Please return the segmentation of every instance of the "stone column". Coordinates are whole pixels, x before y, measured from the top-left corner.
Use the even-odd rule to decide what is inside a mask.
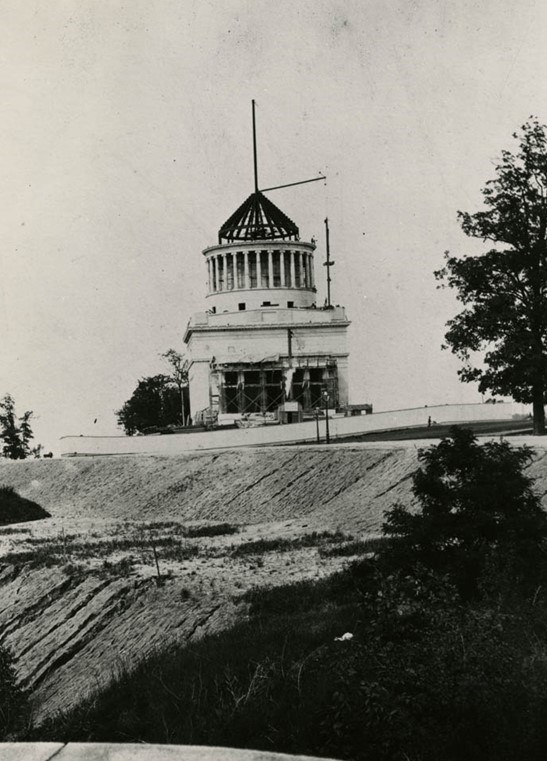
[[[221,280],[222,285],[221,290],[224,291],[227,289],[226,266],[226,254],[221,254],[220,257],[221,257],[222,273],[222,282]]]
[[[273,278],[273,252],[270,248],[267,253],[268,253],[268,280],[269,288],[272,288],[274,283]]]
[[[244,250],[243,254],[244,260],[244,288],[248,290],[251,288],[249,268],[249,264],[248,257],[249,252]]]
[[[295,286],[296,281],[295,276],[295,268],[296,270],[295,260],[296,252],[292,251],[289,251],[290,263],[290,265],[291,287],[294,288]]]
[[[286,287],[285,266],[285,252],[281,250],[279,251],[280,273],[280,285],[283,289]]]
[[[212,277],[212,281],[213,291],[217,291],[217,279],[216,262],[216,258],[213,256],[211,259]]]
[[[234,260],[235,256],[232,252],[232,254],[227,254],[227,262],[228,266],[227,273],[227,289],[232,290],[234,287],[234,274],[235,276],[234,268],[235,262]]]
[[[313,264],[313,256],[311,253],[309,256],[310,276],[310,286],[311,288],[315,287],[314,271]]]
[[[262,288],[262,262],[261,251],[257,249],[255,253],[256,257],[256,262],[257,284],[257,288]]]

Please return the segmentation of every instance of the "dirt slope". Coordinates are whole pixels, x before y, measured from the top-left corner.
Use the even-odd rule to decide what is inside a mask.
[[[152,578],[102,578],[90,575],[73,577],[61,568],[37,569],[14,575],[14,570],[8,566],[0,576],[0,625],[3,643],[15,653],[19,679],[32,690],[37,722],[62,709],[67,709],[108,683],[114,675],[128,668],[154,649],[176,641],[191,641],[197,636],[233,623],[237,606],[229,599],[211,594],[196,594],[187,599],[181,595],[181,583],[170,582],[158,588]]]
[[[348,530],[377,531],[381,524],[383,512],[399,499],[406,502],[410,499],[410,476],[416,465],[416,450],[400,448],[370,449],[333,446],[329,449],[308,447],[246,450],[188,454],[175,457],[148,456],[0,462],[0,482],[13,486],[22,495],[39,503],[55,517],[73,518],[94,516],[114,519],[165,520],[227,520],[246,523],[304,517]]]
[[[276,585],[304,578],[317,578],[336,569],[346,558],[325,560],[315,547],[280,553],[267,552],[259,557],[233,557],[231,544],[278,536],[297,536],[315,529],[341,529],[346,533],[377,532],[384,512],[396,499],[410,500],[410,476],[416,464],[416,453],[407,449],[334,447],[330,448],[281,448],[199,453],[174,457],[149,456],[0,462],[0,482],[14,487],[21,496],[34,500],[52,514],[50,518],[25,525],[0,537],[0,641],[12,648],[21,682],[32,690],[37,722],[57,711],[68,708],[107,684],[116,672],[129,668],[153,649],[177,641],[187,641],[230,625],[246,611],[239,600],[244,591],[257,584]],[[70,551],[61,559],[50,560],[53,546],[72,534],[89,546],[142,529],[133,527],[148,522],[227,521],[244,525],[237,535],[201,541],[199,554],[177,562],[161,560],[162,572],[169,574],[161,586],[156,585],[154,563],[131,548],[132,564],[129,569],[104,573],[100,568],[105,559],[115,564],[122,556],[117,550],[84,560]],[[47,559],[38,561],[9,559],[7,554],[31,551]]]
[[[176,641],[188,641],[231,624],[247,610],[240,596],[252,586],[281,584],[305,578],[320,578],[351,558],[328,558],[313,546],[292,551],[236,556],[233,544],[278,537],[297,537],[319,528],[356,534],[379,531],[384,511],[397,501],[411,502],[411,476],[418,462],[415,448],[373,448],[334,446],[330,449],[309,447],[229,451],[172,457],[89,458],[46,461],[0,462],[0,482],[13,486],[20,494],[42,505],[53,517],[14,528],[0,536],[0,641],[13,649],[20,680],[32,690],[38,723],[56,711],[69,708],[107,684],[117,672],[129,668],[150,651]],[[134,556],[131,565],[112,570],[123,556],[115,546],[106,556],[99,544],[130,535],[161,530],[142,527],[144,522],[225,521],[244,524],[236,534],[196,540],[200,551],[175,561],[160,559],[165,581],[158,587],[150,547],[142,552],[131,545],[124,554]],[[70,537],[70,531],[86,548],[93,547],[89,556],[69,552],[51,563],[52,548]],[[547,503],[547,453],[539,453],[530,470],[540,494]],[[7,553],[42,552],[41,568],[33,561],[10,560]],[[177,536],[171,522],[162,529],[169,539]],[[111,563],[110,570],[101,569],[105,559]]]

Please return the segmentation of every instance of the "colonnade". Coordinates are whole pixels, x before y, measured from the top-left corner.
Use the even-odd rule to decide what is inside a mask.
[[[208,292],[213,293],[237,289],[280,288],[292,288],[313,289],[315,285],[313,269],[313,254],[304,251],[268,249],[264,250],[216,253],[207,256],[208,276]]]

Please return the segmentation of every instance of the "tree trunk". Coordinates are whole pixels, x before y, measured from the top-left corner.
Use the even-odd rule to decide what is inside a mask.
[[[182,424],[183,427],[187,426],[186,425],[185,407],[184,394],[184,389],[181,385],[179,388],[180,392],[181,400]]]
[[[545,435],[546,432],[545,427],[544,392],[542,383],[534,384],[534,385],[532,390],[533,394],[533,431],[534,435]]]

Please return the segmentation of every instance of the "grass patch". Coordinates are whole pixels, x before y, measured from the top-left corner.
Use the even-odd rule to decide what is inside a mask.
[[[332,557],[357,556],[366,554],[375,553],[381,544],[386,541],[381,538],[373,538],[369,539],[359,539],[331,546],[319,547],[318,551],[321,557],[327,558]]]
[[[224,535],[232,535],[238,533],[240,529],[238,525],[227,523],[222,523],[216,524],[187,527],[184,535],[189,538],[214,537]]]
[[[239,525],[226,522],[222,523],[189,526],[176,521],[164,521],[136,523],[131,521],[128,521],[118,525],[114,530],[114,533],[157,532],[168,532],[172,536],[182,536],[186,538],[214,537],[224,535],[232,535],[238,533],[240,529]]]
[[[232,557],[242,557],[270,552],[284,552],[306,548],[319,546],[324,544],[342,542],[354,538],[340,531],[332,532],[324,531],[326,532],[313,532],[297,537],[292,538],[280,537],[269,539],[261,539],[243,543],[234,548],[232,552]]]
[[[195,545],[186,544],[179,542],[164,546],[157,546],[158,559],[164,560],[185,561],[201,555],[210,555],[213,553],[203,552],[199,546]]]
[[[348,595],[340,594],[340,578],[323,581],[317,593],[312,591],[313,584],[290,585],[281,589],[257,589],[245,596],[250,605],[250,619],[223,633],[207,637],[188,647],[171,647],[166,652],[148,657],[131,673],[123,675],[97,699],[92,699],[74,711],[58,717],[36,730],[28,739],[75,741],[135,741],[217,745],[251,748],[272,747],[289,750],[290,742],[279,740],[280,725],[288,721],[297,727],[301,714],[292,715],[306,660],[345,630],[354,626],[356,619],[355,612],[347,605]],[[290,679],[291,702],[285,702],[283,682]],[[274,733],[270,742],[258,738],[267,733],[268,724]],[[307,604],[298,607],[296,603],[303,595]],[[349,589],[349,598],[357,599],[355,590]],[[183,589],[181,599],[189,599],[190,594]]]
[[[127,577],[134,572],[135,560],[132,556],[127,556],[115,562],[105,560],[100,568],[95,571],[95,574],[105,578],[112,577]]]
[[[64,556],[51,554],[48,548],[43,547],[33,550],[14,551],[6,554],[0,558],[1,565],[16,565],[14,566],[26,565],[31,568],[42,567],[49,567],[67,562],[69,557],[65,554]]]
[[[151,563],[154,546],[159,560],[170,560],[185,561],[200,555],[211,556],[218,554],[217,550],[210,549],[187,543],[174,536],[158,537],[148,537],[138,536],[98,541],[81,541],[74,533],[54,538],[36,537],[25,541],[31,548],[8,553],[0,558],[2,564],[28,565],[32,567],[49,567],[69,562],[77,562],[83,560],[94,560],[102,558],[112,566],[117,565],[107,560],[111,555],[119,553],[140,553],[143,562]]]
[[[534,631],[547,625],[547,600],[524,603],[522,610],[500,610],[498,599],[490,606],[454,605],[451,591],[441,579],[422,585],[415,579],[377,580],[371,561],[364,560],[329,578],[271,589],[253,589],[243,597],[249,605],[249,617],[231,629],[183,647],[175,646],[145,658],[133,671],[120,675],[110,687],[70,712],[56,717],[19,739],[64,742],[132,742],[213,745],[358,760],[401,761],[408,759],[427,761],[543,761],[547,744],[545,694],[547,690],[547,659]],[[335,640],[347,631],[354,635],[348,642]]]
[[[9,527],[0,528],[0,535],[12,535],[31,534],[32,532],[30,528],[17,527],[13,528]]]

